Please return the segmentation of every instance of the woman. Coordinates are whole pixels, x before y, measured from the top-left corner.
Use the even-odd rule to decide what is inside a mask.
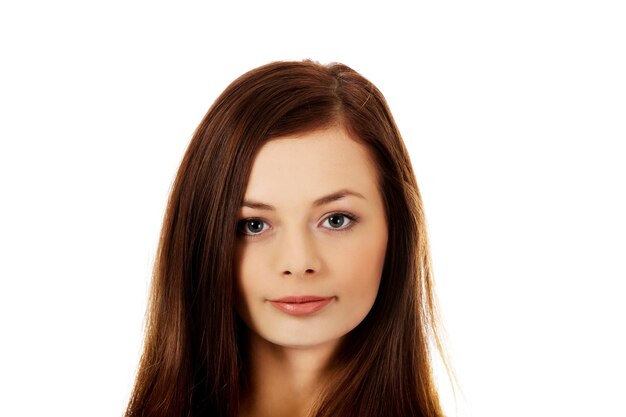
[[[218,98],[197,128],[178,171],[166,212],[154,272],[143,356],[126,416],[359,416],[442,416],[430,365],[429,341],[439,344],[430,270],[429,250],[421,199],[406,149],[384,98],[377,88],[349,67],[339,64],[326,66],[308,61],[271,63],[248,72],[233,82]]]

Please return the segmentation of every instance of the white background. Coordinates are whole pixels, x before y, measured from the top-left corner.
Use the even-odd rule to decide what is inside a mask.
[[[416,2],[414,6],[335,2],[233,2],[232,6],[210,6],[208,2],[2,2],[0,15],[0,416],[121,416],[129,396],[140,353],[148,284],[162,216],[171,182],[191,134],[215,98],[234,78],[254,67],[275,60],[312,58],[323,63],[340,60],[365,75],[384,92],[409,148],[426,207],[440,301],[454,367],[463,391],[456,408],[448,391],[442,387],[449,415],[472,416],[626,416],[625,381],[626,179],[626,12],[622,1],[479,1]]]

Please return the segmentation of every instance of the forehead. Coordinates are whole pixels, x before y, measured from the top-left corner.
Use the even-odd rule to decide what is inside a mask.
[[[281,200],[287,203],[293,200],[312,201],[321,196],[342,189],[349,189],[364,194],[377,193],[377,172],[376,167],[367,148],[354,140],[339,126],[300,135],[282,137],[268,141],[259,151],[254,160],[246,191],[245,198],[264,200],[271,200],[278,205]]]

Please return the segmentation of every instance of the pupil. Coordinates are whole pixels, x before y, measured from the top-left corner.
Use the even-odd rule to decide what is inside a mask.
[[[248,222],[248,230],[252,232],[257,233],[261,231],[263,227],[263,225],[262,221],[258,220],[252,220]]]
[[[342,226],[344,222],[344,219],[343,215],[334,215],[329,218],[329,221],[332,226],[336,226],[338,227]]]

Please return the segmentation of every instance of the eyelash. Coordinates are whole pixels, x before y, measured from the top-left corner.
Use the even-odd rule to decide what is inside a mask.
[[[339,215],[348,218],[350,221],[346,227],[340,229],[332,228],[325,228],[328,230],[335,232],[343,232],[348,231],[358,222],[359,218],[355,215],[350,213],[344,212],[334,212],[325,217],[323,223],[327,221],[331,217]],[[244,228],[248,222],[257,220],[267,224],[268,222],[260,218],[250,217],[251,218],[242,219],[238,222],[237,229],[237,234],[247,238],[253,239],[265,233],[265,231],[255,234],[244,233]]]

